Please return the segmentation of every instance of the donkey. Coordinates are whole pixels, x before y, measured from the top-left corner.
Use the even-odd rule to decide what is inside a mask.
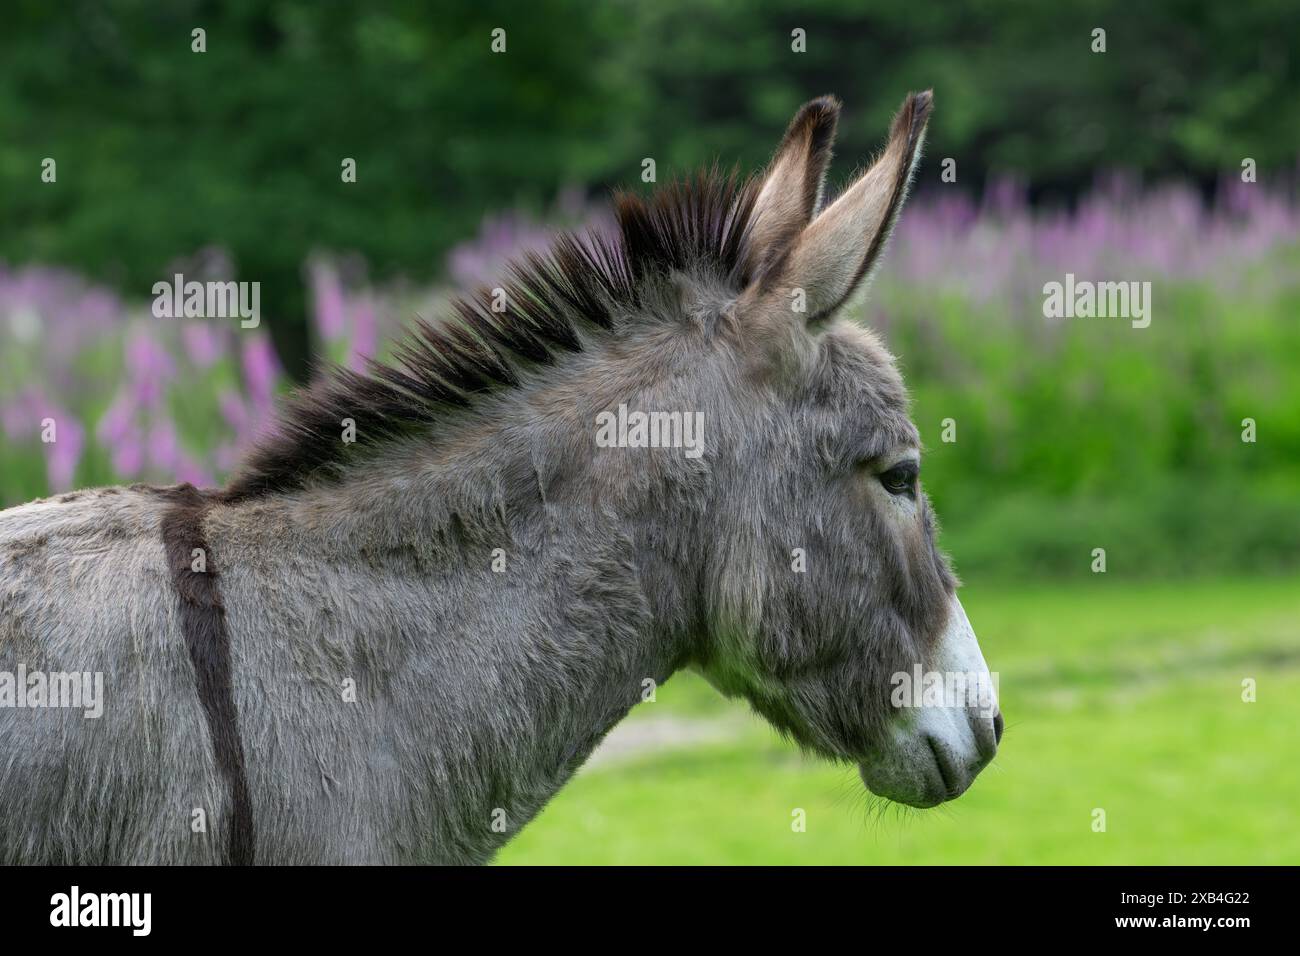
[[[616,196],[616,229],[558,236],[549,252],[516,262],[502,288],[466,294],[442,322],[420,323],[387,363],[329,373],[295,395],[225,488],[115,486],[38,501],[0,513],[0,674],[102,676],[102,714],[37,704],[0,706],[0,863],[482,863],[534,816],[651,685],[691,666],[811,752],[857,766],[866,788],[894,801],[925,808],[959,796],[997,751],[1001,714],[965,700],[911,708],[892,699],[898,676],[922,669],[989,676],[919,483],[919,439],[895,362],[872,333],[838,316],[878,262],[917,163],[932,100],[928,91],[905,99],[880,158],[832,203],[822,197],[840,103],[824,96],[799,109],[765,172],[751,179],[709,171],[648,196]],[[645,415],[697,416],[699,452],[644,438]],[[627,440],[597,442],[598,421],[623,405]]]

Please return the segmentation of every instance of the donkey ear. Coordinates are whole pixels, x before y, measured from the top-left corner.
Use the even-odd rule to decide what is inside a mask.
[[[760,283],[762,293],[772,294],[778,289],[802,289],[809,325],[826,318],[842,306],[876,263],[904,202],[915,164],[918,160],[932,103],[931,91],[908,95],[893,121],[887,146],[869,170],[814,219],[804,230],[772,275]]]
[[[811,220],[819,205],[826,171],[830,161],[840,107],[839,101],[832,96],[823,96],[806,103],[793,118],[765,173],[754,207],[744,261],[745,270],[751,277],[760,275],[785,253]]]

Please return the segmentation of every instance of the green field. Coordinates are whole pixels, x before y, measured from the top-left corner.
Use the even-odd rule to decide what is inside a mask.
[[[805,758],[737,703],[723,700],[693,674],[678,675],[631,715],[621,731],[645,739],[656,726],[673,727],[680,740],[631,748],[590,765],[497,858],[503,864],[564,863],[617,864],[1192,864],[1300,864],[1300,767],[1296,746],[1300,723],[1300,580],[1127,584],[1103,578],[1086,586],[967,586],[961,594],[992,669],[999,672],[1007,730],[998,758],[961,800],[934,811],[905,810],[865,796],[854,771]],[[1242,702],[1242,681],[1256,681],[1257,702]],[[806,832],[792,832],[793,809],[806,811]],[[1106,811],[1106,832],[1093,832],[1094,808]]]

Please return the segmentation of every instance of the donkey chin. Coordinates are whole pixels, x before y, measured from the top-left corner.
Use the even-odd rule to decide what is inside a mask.
[[[994,676],[990,674],[975,635],[960,601],[954,595],[948,623],[937,645],[931,669],[924,674],[897,675],[896,688],[902,704],[885,741],[858,765],[862,781],[872,793],[907,806],[929,808],[961,796],[994,757],[1003,732],[1003,719],[998,707]],[[916,687],[916,677],[921,677],[923,687]]]

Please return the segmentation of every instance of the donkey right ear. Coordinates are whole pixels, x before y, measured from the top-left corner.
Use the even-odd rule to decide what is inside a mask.
[[[905,199],[919,155],[933,101],[930,91],[909,95],[892,123],[888,145],[872,166],[827,208],[821,211],[746,293],[751,307],[765,301],[770,305],[800,301],[808,326],[814,326],[837,311],[855,291],[876,264]]]
[[[805,291],[807,324],[814,326],[840,308],[877,263],[904,201],[924,141],[933,99],[929,90],[907,96],[889,128],[889,142],[871,168],[810,223],[775,270],[758,285],[767,289],[801,289]]]
[[[825,175],[830,161],[841,103],[834,96],[822,96],[803,105],[791,122],[766,171],[753,210],[744,259],[745,270],[751,278],[759,278],[786,254],[814,216],[820,203]]]

